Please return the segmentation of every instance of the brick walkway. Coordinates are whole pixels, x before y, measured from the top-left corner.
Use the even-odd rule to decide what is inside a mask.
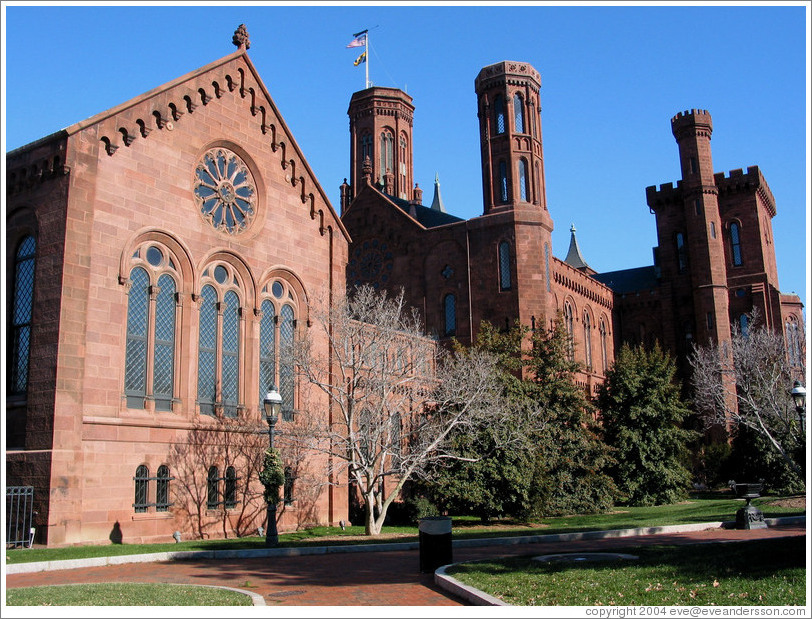
[[[61,584],[123,581],[175,583],[224,586],[248,590],[263,597],[267,605],[317,606],[460,606],[464,603],[436,586],[432,574],[419,573],[419,550],[352,553],[286,557],[146,563],[6,575],[6,588]],[[602,551],[643,544],[676,544],[718,541],[735,541],[796,535],[805,544],[805,524],[794,524],[755,530],[713,529],[702,531],[582,541],[505,545],[454,549],[454,561],[458,562],[499,556],[584,551]]]

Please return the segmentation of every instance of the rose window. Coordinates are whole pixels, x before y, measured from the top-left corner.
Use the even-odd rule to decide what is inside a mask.
[[[207,152],[202,158],[195,171],[194,192],[195,200],[201,214],[215,229],[230,234],[235,234],[244,230],[252,220],[255,213],[255,188],[252,176],[244,162],[234,153],[224,148],[216,148]]]

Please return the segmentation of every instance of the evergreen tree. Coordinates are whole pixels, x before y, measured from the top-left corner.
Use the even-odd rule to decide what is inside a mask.
[[[486,322],[481,325],[476,346],[498,358],[499,377],[510,411],[498,426],[482,427],[472,433],[457,433],[452,440],[470,455],[470,461],[458,461],[437,471],[429,488],[430,499],[450,511],[457,510],[487,518],[502,515],[531,518],[568,513],[590,513],[612,508],[618,490],[605,470],[611,462],[610,451],[600,440],[595,430],[592,406],[585,392],[574,380],[578,365],[570,356],[571,342],[562,321],[549,331],[532,332],[519,324],[507,331],[501,331]]]
[[[681,426],[691,412],[682,400],[679,386],[675,380],[676,370],[674,360],[657,345],[649,352],[643,346],[632,347],[624,343],[599,392],[597,405],[601,411],[604,441],[616,450],[616,464],[611,468],[612,476],[630,505],[653,505],[673,503],[686,498],[692,476],[685,465],[689,442],[696,437],[696,433]]]

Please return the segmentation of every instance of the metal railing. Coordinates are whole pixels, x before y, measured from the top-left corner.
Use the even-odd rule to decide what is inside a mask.
[[[33,508],[34,488],[29,486],[7,487],[6,494],[6,520],[7,524],[6,537],[6,547],[25,547],[30,548],[33,544],[35,529],[33,525],[33,518],[34,512]]]

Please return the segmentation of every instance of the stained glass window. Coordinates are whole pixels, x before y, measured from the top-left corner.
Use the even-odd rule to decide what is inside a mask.
[[[234,153],[224,148],[214,148],[204,154],[195,171],[194,188],[194,197],[200,213],[215,229],[230,234],[235,234],[244,231],[255,215],[255,187],[252,175],[245,163]]]

